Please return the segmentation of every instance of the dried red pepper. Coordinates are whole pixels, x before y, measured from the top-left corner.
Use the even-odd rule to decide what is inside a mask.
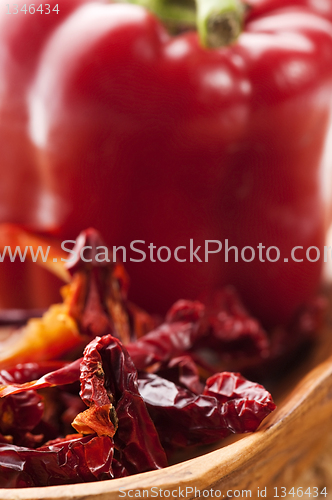
[[[117,429],[114,435],[115,446],[119,453],[119,459],[130,473],[135,473],[165,467],[167,462],[164,452],[160,444],[158,435],[137,387],[137,373],[134,365],[127,352],[118,340],[109,335],[94,340],[86,347],[81,367],[81,398],[90,406],[97,406],[101,408],[107,404],[114,403],[117,421]]]
[[[98,404],[98,410],[105,411],[105,402],[110,407],[110,400],[105,388],[108,384],[113,387],[114,394],[118,400],[116,406],[116,417],[120,424],[115,441],[115,450],[113,439],[114,429],[107,435],[98,436],[98,444],[94,435],[84,438],[74,438],[70,440],[58,440],[35,450],[4,444],[0,449],[0,458],[3,468],[0,482],[1,486],[23,486],[61,484],[119,477],[133,473],[167,466],[166,456],[160,445],[158,436],[141,397],[138,392],[135,380],[136,372],[132,362],[117,340],[109,335],[91,342],[86,349],[83,360],[78,360],[44,376],[38,381],[2,387],[2,394],[13,394],[2,400],[31,393],[28,387],[41,388],[61,384],[70,384],[79,378],[79,368],[81,363],[82,399],[87,402]],[[113,377],[104,379],[102,375],[104,366],[99,349],[107,362],[107,375]],[[22,473],[18,475],[11,470],[16,468],[13,463],[21,463]],[[43,474],[33,473],[33,469],[43,467]],[[77,469],[75,473],[68,471],[67,465]],[[114,464],[114,475],[112,470],[113,452],[115,453]],[[128,441],[128,436],[132,437],[132,442]],[[94,416],[99,417],[97,410]],[[36,373],[36,365],[32,369]],[[26,374],[22,379],[30,376]],[[57,461],[59,470],[56,466]]]
[[[22,486],[60,484],[123,476],[166,466],[166,458],[159,439],[168,452],[176,447],[215,442],[233,432],[246,432],[255,430],[259,424],[275,407],[270,395],[261,387],[246,380],[237,374],[224,373],[218,374],[207,381],[204,391],[198,395],[156,375],[150,374],[140,374],[138,381],[136,370],[126,350],[118,339],[110,335],[92,340],[84,351],[84,358],[45,375],[38,381],[2,387],[2,394],[27,395],[29,387],[39,388],[59,384],[69,384],[78,379],[80,362],[81,397],[90,408],[84,412],[79,413],[74,422],[75,427],[89,434],[88,438],[72,438],[57,440],[34,450],[4,443],[0,447],[0,458],[4,467],[0,485],[5,486]],[[184,363],[195,380],[197,375],[194,368],[184,360],[174,358],[174,365]],[[94,430],[100,431],[100,437],[105,439],[97,445],[107,447],[97,451]],[[42,464],[44,472],[38,477],[31,471]],[[77,469],[75,474],[66,470],[68,460]],[[14,464],[25,462],[20,473],[14,472]],[[91,475],[91,470],[94,460],[99,474]],[[88,449],[92,453],[90,462],[86,463],[88,459]],[[58,472],[54,463],[59,460]],[[148,416],[146,404],[153,420]],[[110,418],[104,419],[107,411]],[[88,420],[83,416],[88,412]],[[29,369],[25,377],[29,377]],[[110,412],[112,405],[115,410]]]
[[[14,443],[20,446],[25,446],[33,448],[40,444],[44,436],[37,432],[31,433],[38,425],[42,419],[44,409],[44,405],[41,396],[32,390],[28,390],[19,394],[14,394],[0,400],[0,431],[2,435],[10,436]]]
[[[165,322],[138,340],[127,345],[128,350],[138,370],[146,370],[155,372],[165,369],[168,362],[174,358],[185,355],[193,357],[207,374],[213,374],[224,365],[229,366],[241,363],[243,368],[250,363],[250,357],[254,359],[257,365],[270,357],[271,342],[266,332],[257,320],[251,317],[244,307],[235,291],[231,287],[216,291],[205,299],[206,305],[198,301],[194,302],[181,300],[174,304],[166,316]],[[201,353],[209,351],[208,362],[202,358]]]
[[[204,305],[199,302],[183,301],[175,304],[166,317],[166,322],[136,341],[127,345],[127,349],[137,369],[142,370],[156,363],[160,364],[167,362],[174,357],[181,355],[191,349],[194,345],[198,338],[207,334],[207,330],[203,328],[202,321],[205,309]]]
[[[100,263],[95,258],[90,262],[79,261],[81,247],[86,246],[93,248],[92,254],[96,255],[96,246],[102,243],[99,233],[92,229],[88,229],[80,234],[73,252],[76,258],[73,263],[67,266],[73,275],[70,283],[61,289],[63,297],[63,303],[54,305],[39,319],[30,319],[27,324],[19,330],[13,332],[11,336],[0,342],[0,368],[11,367],[16,363],[37,362],[61,357],[65,355],[74,357],[81,354],[86,344],[97,334],[102,335],[112,333],[126,343],[136,337],[136,330],[141,336],[151,322],[149,315],[127,303],[126,296],[128,285],[128,279],[122,265],[109,262]],[[16,227],[6,225],[6,234],[19,241],[23,238],[24,243],[28,243],[29,234],[21,231]],[[52,266],[57,274],[70,278],[70,273],[65,270],[63,262],[61,264],[62,252],[57,257],[58,263]],[[38,238],[31,236],[33,241],[40,242]]]
[[[65,301],[55,312],[66,319],[63,328],[58,316],[53,340],[65,341],[64,327],[74,332],[80,342],[71,343],[75,337],[70,337],[70,355],[98,332],[103,336],[93,338],[85,348],[83,357],[70,363],[56,360],[19,364],[0,371],[0,394],[4,417],[0,422],[0,458],[4,471],[0,478],[0,486],[18,486],[61,484],[120,477],[167,466],[166,453],[178,447],[215,442],[233,432],[247,432],[255,430],[260,423],[275,407],[270,394],[262,387],[246,380],[238,374],[218,373],[203,383],[208,372],[214,370],[210,360],[200,359],[202,343],[222,359],[230,355],[232,359],[248,351],[262,358],[269,352],[269,339],[259,323],[250,317],[233,291],[223,290],[206,303],[180,300],[169,310],[164,323],[142,336],[147,325],[155,325],[155,320],[126,302],[126,276],[121,267],[97,262],[96,249],[102,243],[98,233],[90,229],[81,235],[75,247],[76,260],[69,266],[73,275],[72,282],[64,289]],[[37,332],[47,332],[51,324],[44,318],[36,320]],[[83,263],[78,257],[83,246],[89,246],[91,262]],[[48,344],[42,341],[34,356],[41,360]],[[25,405],[29,410],[27,421],[22,424],[20,410]],[[80,435],[66,437],[70,421]],[[28,331],[33,332],[34,324],[29,322]],[[8,425],[8,413],[15,415]],[[135,341],[137,324],[140,338]],[[43,390],[43,401],[36,390]],[[42,474],[34,471],[43,468]],[[65,352],[62,347],[56,353]]]
[[[35,450],[11,445],[0,444],[0,453],[1,475],[0,481],[1,487],[16,488],[31,486],[42,486],[88,482],[113,478],[112,464],[114,447],[111,439],[106,436],[96,436],[92,435],[83,437],[78,435],[68,439],[58,440]]]
[[[0,425],[0,431],[9,437],[12,444],[34,448],[49,440],[72,432],[71,423],[77,414],[84,409],[84,405],[78,395],[79,385],[79,373],[80,359],[72,363],[49,363],[18,365],[12,370],[1,370],[0,375],[0,398],[0,405],[2,409],[2,419],[6,425]],[[41,391],[42,398],[34,391],[52,387],[51,391]],[[62,366],[54,371],[47,371],[55,367]],[[31,380],[40,374],[42,376],[37,380]]]
[[[101,261],[97,259],[100,247],[106,248],[100,234],[91,228],[81,232],[74,247],[72,261],[65,265],[73,277],[73,285],[76,289],[69,303],[70,307],[69,313],[75,320],[81,334],[87,335],[91,338],[108,334],[121,338],[124,343],[128,343],[132,336],[129,314],[126,305],[126,276],[123,269],[121,282],[118,275],[120,266],[107,261]],[[84,262],[82,259],[84,248]]]
[[[13,382],[3,384],[3,381],[9,378],[6,372],[2,371],[0,375],[3,386],[0,386],[0,398],[12,394],[17,394],[27,390],[35,389],[34,390],[55,386],[70,384],[78,380],[80,372],[80,366],[81,358],[71,363],[67,364],[56,370],[47,373],[37,380],[19,383]],[[36,367],[37,363],[33,363],[31,371],[29,365],[22,365],[22,369],[20,370],[16,368],[14,372],[22,372],[21,379],[30,378],[32,374],[38,373]],[[45,366],[42,366],[40,371],[45,371]],[[19,377],[17,373],[15,375],[16,379]],[[25,370],[29,373],[24,373]]]
[[[40,363],[33,362],[22,364],[18,364],[14,365],[11,369],[4,369],[0,370],[0,385],[15,384],[23,384],[32,381],[36,380],[51,372],[56,371],[61,368],[65,367],[68,363],[64,361],[47,361],[45,362],[38,362]]]
[[[184,355],[171,359],[166,366],[154,371],[158,373],[158,375],[184,387],[197,394],[201,393],[204,386],[201,381],[202,375],[201,365],[199,369],[192,356],[188,355]],[[147,372],[151,372],[150,368]]]
[[[233,433],[251,432],[257,429],[262,420],[275,408],[271,395],[260,385],[247,381],[239,374],[225,372],[217,374],[213,377],[207,380],[203,393],[198,395],[154,374],[140,374],[138,382],[140,391],[148,408],[159,434],[162,443],[168,451],[196,444],[207,444],[215,442]]]

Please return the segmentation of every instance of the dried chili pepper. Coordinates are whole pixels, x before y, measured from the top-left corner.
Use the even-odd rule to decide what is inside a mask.
[[[88,482],[105,479],[110,479],[114,477],[112,469],[113,449],[113,442],[109,437],[91,435],[83,437],[79,435],[68,439],[57,440],[35,450],[6,444],[0,444],[0,463],[1,467],[0,486],[8,488],[12,487],[43,486]]]
[[[13,370],[1,370],[0,375],[0,406],[1,410],[0,427],[0,432],[10,437],[10,442],[15,445],[35,448],[50,439],[66,435],[71,429],[70,425],[74,417],[82,410],[84,405],[78,395],[78,386],[80,359],[72,363],[41,363],[40,367],[37,363],[16,366]],[[50,392],[42,391],[42,398],[34,391],[45,388],[52,388]],[[74,383],[77,382],[76,395],[66,391],[75,391]],[[42,376],[37,380],[30,380],[38,375]],[[54,368],[61,367],[49,373],[49,369]]]
[[[205,309],[203,304],[197,301],[194,302],[181,300],[175,304],[169,312],[164,323],[138,340],[127,345],[127,349],[137,369],[142,370],[156,363],[160,364],[167,362],[174,357],[179,356],[191,349],[200,336],[206,337],[207,330],[202,327],[202,322],[204,315]]]
[[[139,390],[148,408],[159,434],[162,443],[167,450],[173,450],[178,447],[184,447],[196,444],[209,444],[225,437],[232,433],[241,433],[254,431],[265,417],[275,409],[275,405],[270,394],[261,386],[245,379],[239,374],[225,372],[217,374],[208,380],[202,394],[198,395],[154,374],[140,374],[138,380]]]
[[[42,362],[34,362],[19,364],[17,364],[8,369],[4,369],[0,370],[0,385],[15,384],[22,384],[27,382],[34,381],[49,373],[65,367],[68,363],[64,361],[46,361]]]
[[[43,415],[44,405],[41,396],[32,390],[28,390],[19,394],[14,394],[0,400],[0,431],[3,435],[10,436],[14,443],[23,446],[28,446],[33,448],[42,441],[44,435],[32,434],[31,433],[41,421]]]
[[[250,315],[242,303],[240,298],[233,287],[226,287],[209,294],[204,300],[206,306],[209,325],[211,330],[206,342],[204,342],[204,346],[208,345],[222,355],[226,352],[228,357],[252,356],[257,355],[265,359],[269,354],[269,339],[267,334],[257,319]]]
[[[205,297],[206,305],[198,301],[193,302],[182,300],[175,303],[166,316],[165,322],[138,340],[127,345],[128,350],[138,370],[147,370],[151,372],[165,371],[170,360],[176,357],[187,356],[186,364],[191,356],[200,367],[200,371],[208,376],[219,370],[240,365],[244,367],[251,363],[251,356],[257,365],[270,356],[270,339],[258,321],[250,316],[244,307],[235,291],[231,287],[212,292],[209,297]]]
[[[118,339],[108,335],[93,340],[86,347],[83,358],[44,375],[37,381],[17,383],[31,377],[31,373],[44,372],[46,367],[34,364],[23,366],[24,375],[18,375],[19,371],[2,371],[2,382],[8,381],[10,385],[4,385],[0,390],[1,395],[12,397],[28,394],[31,390],[73,383],[81,378],[81,398],[90,407],[75,417],[73,424],[77,430],[88,434],[89,439],[96,439],[95,432],[102,438],[108,440],[98,444],[107,448],[98,450],[99,455],[91,455],[91,462],[87,463],[87,449],[95,449],[96,441],[85,441],[83,437],[60,439],[36,449],[24,448],[8,443],[5,436],[1,436],[0,457],[3,468],[2,485],[22,486],[54,484],[96,480],[96,476],[91,475],[92,463],[96,462],[96,467],[100,472],[98,478],[122,477],[126,475],[167,466],[167,460],[160,441],[168,452],[177,447],[210,443],[222,438],[233,432],[241,433],[255,430],[259,424],[275,407],[271,397],[262,387],[247,381],[238,374],[225,373],[216,375],[208,380],[203,393],[197,394],[157,375],[142,373],[137,382],[137,372],[129,355]],[[168,375],[173,371],[175,380],[179,379],[186,386],[194,389],[196,393],[200,392],[200,384],[196,365],[189,356],[167,359],[164,355],[163,366]],[[201,325],[201,314],[191,330],[194,339],[199,330],[197,324]],[[78,469],[75,474],[66,470],[68,461]],[[42,466],[45,470],[36,478],[32,470]],[[14,472],[13,464],[21,463],[21,473]],[[195,311],[191,304],[183,303],[184,309]],[[168,344],[176,351],[176,344],[168,340]],[[175,326],[184,322],[178,322],[167,324]],[[58,463],[59,471],[55,465],[55,456]]]
[[[137,387],[137,371],[126,350],[117,339],[109,335],[94,340],[86,347],[81,367],[81,398],[92,408],[97,406],[102,409],[108,404],[112,404],[115,409],[118,425],[114,438],[115,447],[119,454],[119,461],[131,473],[135,473],[165,467],[167,463],[165,454],[160,444],[158,435]],[[84,418],[80,417],[73,424],[77,428],[76,422],[85,423]]]
[[[76,246],[72,251],[74,255],[74,261],[67,266],[73,274],[71,282],[60,290],[64,299],[63,304],[56,304],[50,307],[41,318],[30,319],[27,325],[15,331],[7,338],[0,342],[0,368],[6,368],[18,363],[36,362],[72,355],[76,357],[77,352],[82,352],[86,344],[97,334],[102,335],[110,333],[121,338],[124,343],[136,337],[132,325],[144,328],[140,321],[134,321],[135,307],[131,313],[127,307],[126,296],[128,285],[128,278],[121,264],[114,264],[110,262],[98,262],[97,255],[97,249],[102,243],[99,233],[90,228],[79,235]],[[5,225],[6,232],[15,242],[22,240],[27,244],[30,236],[34,242],[35,237],[10,225]],[[61,262],[50,267],[66,279],[71,275]],[[91,262],[80,261],[81,250],[84,246],[91,250],[91,254],[95,256]],[[61,260],[64,254],[60,253],[56,259]]]
[[[120,285],[118,277],[114,275],[115,266],[112,261],[98,258],[101,254],[100,249],[107,249],[99,233],[91,228],[80,233],[73,250],[73,257],[65,266],[74,277],[73,283],[76,290],[69,304],[69,314],[75,319],[81,333],[87,335],[91,338],[108,334],[121,338],[124,343],[128,343],[131,337],[131,331],[128,313],[125,303],[126,297],[126,288]]]
[[[157,371],[158,375],[188,389],[194,393],[197,394],[201,393],[204,387],[200,380],[201,376],[200,371],[192,356],[188,355],[184,355],[171,359],[166,366],[162,368]]]
[[[119,429],[113,428],[108,436],[97,436],[100,442],[95,445],[96,438],[91,429],[87,430],[90,435],[85,438],[78,437],[70,440],[57,440],[34,450],[4,443],[0,448],[0,461],[2,465],[2,473],[1,486],[24,486],[58,484],[87,481],[123,476],[132,473],[164,467],[168,464],[156,431],[137,388],[137,374],[131,360],[119,341],[111,336],[94,339],[86,348],[83,360],[78,360],[42,377],[37,381],[2,387],[2,395],[13,394],[2,400],[30,393],[29,388],[43,388],[59,384],[73,383],[78,377],[81,363],[82,399],[96,410],[93,415],[97,424],[100,414],[104,415],[111,405],[110,398],[115,402],[116,418],[119,422]],[[78,470],[74,473],[67,470],[68,463]],[[42,474],[32,472],[39,468],[43,468]],[[18,464],[20,464],[21,473],[15,472]],[[114,453],[114,474],[112,469],[113,451]],[[91,475],[92,470],[99,470],[98,474]],[[115,431],[115,449],[112,437]]]
[[[73,274],[72,282],[64,288],[64,304],[52,308],[40,320],[30,320],[18,349],[3,355],[3,365],[11,367],[0,370],[0,395],[3,412],[0,421],[0,462],[3,466],[0,486],[20,486],[61,484],[120,477],[167,466],[166,454],[178,447],[212,443],[234,432],[239,433],[253,431],[275,407],[270,394],[262,387],[246,380],[238,374],[218,373],[207,380],[204,388],[202,382],[208,373],[213,373],[213,353],[219,357],[219,363],[228,358],[234,360],[250,352],[260,359],[270,355],[270,340],[258,322],[251,318],[234,292],[226,289],[216,293],[205,302],[180,300],[169,310],[164,322],[158,326],[153,318],[126,301],[127,279],[122,267],[98,262],[97,251],[103,245],[98,232],[88,229],[80,235],[74,250],[75,260],[68,266]],[[53,357],[65,352],[64,345],[67,335],[71,356],[97,333],[101,334],[86,345],[83,357],[72,362],[52,361]],[[26,359],[29,338],[38,346],[32,357],[35,362],[9,365],[12,360]],[[41,341],[41,333],[50,333],[53,343],[60,340],[60,346],[45,354],[51,340]],[[79,434],[67,436],[70,421]],[[88,247],[85,257],[91,262],[81,262],[82,247]],[[21,410],[24,406],[28,409],[26,421],[22,422]],[[42,401],[36,390],[44,391]],[[144,335],[150,324],[154,329]]]
[[[0,386],[0,397],[7,396],[13,394],[18,394],[27,390],[35,389],[34,390],[55,386],[70,384],[78,380],[79,380],[81,358],[71,363],[66,364],[60,368],[44,375],[38,380],[21,383],[14,382]],[[33,371],[36,372],[36,364],[33,364]],[[3,376],[3,370],[0,375]]]

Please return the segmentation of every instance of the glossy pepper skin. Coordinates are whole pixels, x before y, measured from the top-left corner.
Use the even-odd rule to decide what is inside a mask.
[[[186,262],[140,262],[126,262],[132,281],[132,298],[150,311],[164,311],[178,298],[195,298],[204,290],[226,284],[236,285],[246,305],[267,325],[288,322],[294,313],[318,288],[322,262],[291,262],[291,248],[302,245],[295,257],[305,259],[305,249],[311,246],[322,247],[325,233],[322,158],[330,115],[332,76],[332,7],[307,0],[254,0],[246,17],[244,29],[237,42],[229,47],[213,50],[202,48],[194,31],[171,37],[156,17],[137,5],[89,3],[76,10],[52,32],[36,59],[32,78],[26,81],[25,92],[28,117],[23,127],[33,149],[33,158],[27,152],[28,162],[19,164],[28,176],[38,176],[38,182],[31,181],[28,196],[35,204],[33,214],[27,203],[25,211],[9,193],[1,207],[7,219],[70,238],[85,226],[94,225],[105,235],[108,245],[126,245],[129,257],[138,259],[142,256],[129,250],[131,240],[145,240],[136,246],[148,252],[146,245],[187,246],[177,255]],[[256,259],[252,262],[234,262],[234,250],[230,251],[228,264],[223,253],[210,255],[208,264],[204,262],[204,240],[220,240],[225,245],[225,238],[231,246],[256,248]],[[276,262],[260,262],[257,247],[260,243],[265,247],[279,247],[281,258]],[[189,239],[202,247],[198,253],[203,262],[189,262]]]
[[[66,19],[74,11],[89,0],[76,0],[62,1],[59,14],[41,14],[26,14],[20,10],[24,5],[28,6],[33,3],[17,0],[18,14],[12,14],[15,10],[14,5],[9,3],[11,14],[7,14],[7,1],[1,0],[0,5],[0,133],[1,140],[0,151],[0,197],[1,201],[0,216],[2,221],[15,221],[30,227],[48,228],[53,224],[43,218],[46,214],[45,207],[44,188],[47,183],[48,174],[36,164],[35,152],[28,133],[29,114],[28,107],[28,95],[38,67],[41,54],[49,37]],[[42,307],[49,305],[57,295],[51,292],[49,288],[58,286],[50,280],[45,285],[44,274],[30,264],[6,263],[1,265],[0,302],[2,307],[33,307],[36,302]],[[51,11],[59,2],[51,0],[48,2]],[[15,290],[18,285],[20,289],[20,298]],[[42,293],[37,291],[42,287]]]

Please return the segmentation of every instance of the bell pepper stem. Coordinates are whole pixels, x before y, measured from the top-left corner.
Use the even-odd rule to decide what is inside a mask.
[[[180,32],[187,29],[195,29],[196,25],[196,17],[195,0],[179,0],[175,1],[169,0],[123,0],[126,1],[143,6],[152,12],[163,21],[163,22],[171,32]]]
[[[141,5],[151,11],[161,19],[171,32],[176,33],[189,29],[197,29],[198,31],[201,44],[205,47],[212,48],[216,48],[229,45],[235,41],[242,30],[245,11],[245,5],[243,0],[117,0]]]
[[[197,10],[197,27],[200,39],[203,46],[211,48],[216,48],[229,45],[235,41],[241,33],[242,29],[245,11],[245,6],[242,0],[196,0]]]

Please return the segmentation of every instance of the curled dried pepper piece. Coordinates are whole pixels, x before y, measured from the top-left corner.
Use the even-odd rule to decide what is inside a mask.
[[[155,374],[140,373],[138,381],[139,389],[157,429],[162,443],[167,450],[200,444],[207,444],[215,442],[233,433],[253,432],[265,417],[275,409],[275,405],[270,394],[260,385],[248,381],[239,375],[226,372],[217,374],[213,378],[208,380],[202,395],[197,395],[186,389],[178,386],[172,382],[164,379]]]
[[[203,395],[214,397],[221,403],[228,407],[227,419],[232,432],[238,433],[251,432],[255,431],[263,419],[272,411],[276,408],[270,393],[261,385],[245,379],[240,373],[226,372],[215,374],[206,381],[206,385],[203,391]]]
[[[126,350],[118,339],[108,335],[94,340],[89,343],[84,352],[84,356],[81,365],[81,399],[91,407],[101,408],[106,404],[112,404],[115,409],[118,422],[118,427],[113,437],[115,446],[119,455],[118,460],[126,469],[130,473],[135,473],[162,468],[167,465],[167,460],[154,425],[150,417],[144,402],[138,390],[136,369]]]
[[[72,286],[75,290],[69,302],[69,313],[75,320],[79,327],[80,332],[87,335],[91,338],[108,334],[121,338],[124,343],[128,343],[131,337],[131,330],[127,308],[125,304],[127,287],[125,272],[122,267],[122,279],[119,279],[119,266],[116,275],[114,274],[115,266],[110,258],[106,258],[108,251],[100,235],[95,229],[90,228],[81,232],[76,241],[73,251],[73,256],[66,265],[73,278]]]
[[[164,374],[168,364],[173,357],[189,356],[195,360],[202,378],[206,378],[217,371],[228,369],[239,369],[239,366],[245,368],[253,364],[252,359],[256,365],[268,359],[271,353],[271,340],[258,321],[246,311],[234,289],[229,287],[224,289],[215,291],[205,298],[206,305],[198,301],[192,301],[180,300],[174,304],[166,316],[165,322],[138,340],[127,345],[128,350],[138,370],[157,373],[161,370]]]
[[[84,404],[78,395],[79,389],[80,359],[70,363],[59,362],[33,363],[18,365],[12,370],[0,370],[0,408],[2,408],[2,422],[6,425],[2,425],[0,416],[0,431],[12,434],[12,444],[34,448],[41,443],[60,435],[65,435],[72,430],[71,423],[78,413],[84,410]],[[42,391],[42,405],[37,406],[40,399],[35,390],[51,388],[51,391]],[[13,423],[13,412],[16,408],[17,417]],[[12,426],[8,427],[9,419]],[[41,377],[36,380],[32,380],[38,376]],[[55,371],[49,371],[54,367]],[[36,408],[33,407],[34,400]]]
[[[181,300],[174,305],[166,317],[166,321],[155,329],[139,339],[135,342],[130,343],[126,347],[135,365],[138,370],[143,370],[157,363],[159,364],[166,363],[174,357],[180,356],[184,353],[192,348],[200,337],[205,337],[207,330],[202,327],[205,309],[203,304],[197,301],[194,302]]]
[[[182,322],[190,322],[195,323],[202,320],[206,312],[205,307],[202,302],[198,301],[192,301],[180,299],[176,302],[173,305],[169,310],[166,315],[166,323]]]
[[[221,356],[236,358],[243,356],[250,356],[257,355],[262,358],[266,358],[269,354],[270,342],[267,334],[257,319],[250,315],[242,303],[240,298],[234,288],[230,287],[226,287],[213,292],[210,296],[205,299],[209,326],[211,331],[206,343],[221,354]]]
[[[114,449],[112,440],[106,436],[101,437],[93,435],[83,437],[77,435],[64,439],[58,439],[35,450],[8,444],[0,444],[0,462],[1,466],[0,487],[7,488],[16,488],[32,486],[43,486],[80,483],[113,478],[112,462]]]
[[[72,422],[72,426],[78,433],[85,434],[91,434],[95,433],[100,436],[105,436],[113,437],[117,429],[118,421],[116,413],[112,404],[110,403],[100,406],[94,405],[77,415]]]
[[[105,374],[103,368],[102,361],[98,350],[92,342],[85,349],[84,356],[80,365],[80,369],[81,391],[80,395],[83,402],[87,404],[88,409],[83,412],[78,414],[71,425],[79,432],[85,434],[91,434],[95,432],[99,435],[106,435],[113,437],[118,426],[118,420],[114,406],[114,398],[112,394],[107,392],[105,386]]]
[[[55,371],[68,365],[68,362],[62,361],[45,361],[43,362],[34,362],[19,364],[15,365],[9,369],[4,369],[0,370],[0,386],[10,384],[12,383],[17,384],[21,384],[32,381],[36,380],[49,373]]]
[[[200,381],[200,372],[194,360],[191,356],[187,355],[183,355],[170,360],[165,368],[157,371],[158,375],[162,377],[188,389],[196,394],[202,393],[203,385]]]
[[[0,369],[9,368],[19,363],[36,362],[55,359],[78,348],[83,348],[87,341],[86,338],[82,337],[73,318],[68,315],[69,310],[67,305],[64,303],[51,306],[47,312],[40,318],[32,319],[28,321],[27,325],[20,328],[12,332],[10,336],[0,342]]]
[[[82,246],[91,247],[96,254],[101,239],[97,231],[90,229],[80,233],[74,250],[75,266],[69,267],[73,273],[72,281],[62,288],[61,292],[64,300],[62,304],[56,304],[50,307],[41,318],[30,319],[26,325],[15,331],[8,337],[0,342],[0,368],[7,368],[19,363],[56,359],[82,350],[92,337],[110,333],[121,338],[124,343],[128,342],[133,337],[132,320],[126,304],[126,296],[128,285],[128,279],[122,265],[105,262],[99,263],[95,257],[91,262],[86,263],[80,260]],[[5,226],[15,241],[36,244],[35,240],[40,243],[38,238],[14,226]],[[63,278],[67,280],[70,274],[65,268],[61,259],[64,255],[61,251],[57,256],[56,266],[51,265],[50,269],[59,275],[63,269]]]
[[[42,440],[43,436],[37,438],[30,433],[40,422],[43,414],[44,406],[41,396],[32,390],[28,390],[19,394],[14,394],[0,400],[0,432],[4,435],[11,436],[15,444],[34,447],[34,443]]]
[[[70,384],[79,380],[80,372],[80,366],[81,358],[71,363],[69,363],[54,371],[45,374],[40,379],[23,383],[19,383],[13,382],[0,385],[0,397],[7,396],[13,394],[18,394],[25,391],[33,389],[36,390],[49,387]]]

